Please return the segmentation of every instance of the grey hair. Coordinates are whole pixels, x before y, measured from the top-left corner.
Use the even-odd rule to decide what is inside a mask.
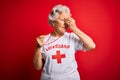
[[[55,6],[54,6],[52,10],[49,14],[48,19],[49,24],[52,26],[52,21],[54,21],[58,18],[59,14],[63,13],[61,12],[69,13],[67,14],[71,15],[70,10],[68,7],[60,4],[59,4]]]

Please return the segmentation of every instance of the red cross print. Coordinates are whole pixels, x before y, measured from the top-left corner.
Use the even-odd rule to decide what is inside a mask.
[[[60,54],[60,50],[58,50],[57,52],[56,50],[56,55],[52,55],[52,59],[57,59],[57,62],[58,64],[61,63],[61,58],[65,58],[66,57],[65,54]]]

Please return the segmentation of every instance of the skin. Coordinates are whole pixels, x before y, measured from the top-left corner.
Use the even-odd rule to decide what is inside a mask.
[[[85,48],[84,52],[85,51],[88,51],[94,49],[95,48],[95,44],[91,38],[86,34],[79,29],[76,24],[75,21],[69,14],[65,13],[61,13],[57,19],[53,22],[53,26],[54,30],[51,34],[51,36],[55,37],[59,37],[63,36],[67,29],[70,28],[72,32],[74,32],[80,39],[83,43],[83,45]],[[41,54],[41,48],[44,44],[43,38],[44,40],[45,36],[46,35],[42,35],[36,38],[36,47],[33,61],[34,63],[35,68],[38,70],[40,70],[43,66],[43,62]]]

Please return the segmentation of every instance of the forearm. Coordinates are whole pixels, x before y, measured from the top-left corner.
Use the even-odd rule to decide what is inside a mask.
[[[43,65],[41,52],[41,48],[37,48],[36,46],[36,48],[33,61],[34,65],[37,70],[40,70],[41,69]]]
[[[83,43],[83,46],[88,50],[94,49],[95,48],[95,44],[91,38],[86,34],[79,29],[78,28],[76,25],[75,20],[73,18],[69,17],[66,19],[65,18],[65,22],[69,27],[80,39]]]
[[[88,49],[86,50],[90,50],[95,48],[95,44],[91,38],[86,34],[76,27],[74,27],[73,31],[80,39],[83,43],[84,47]]]

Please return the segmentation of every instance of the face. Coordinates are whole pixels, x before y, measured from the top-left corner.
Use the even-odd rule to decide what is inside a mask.
[[[54,28],[57,32],[62,33],[66,32],[66,31],[68,27],[65,23],[65,19],[69,17],[70,15],[67,13],[61,13],[57,19],[56,19],[54,24]]]

